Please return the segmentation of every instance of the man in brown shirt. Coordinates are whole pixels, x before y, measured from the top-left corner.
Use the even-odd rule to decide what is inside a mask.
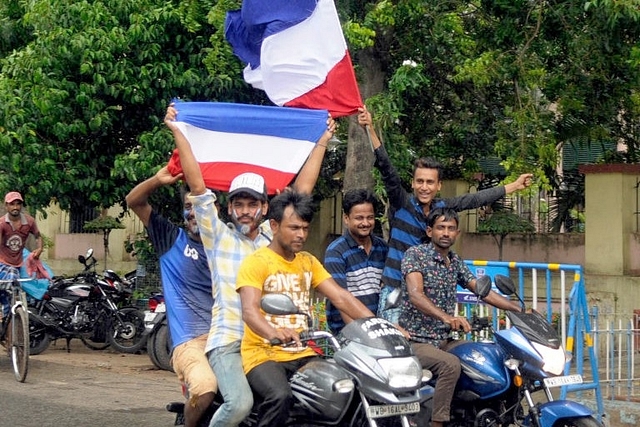
[[[34,218],[24,212],[23,211],[24,200],[19,192],[13,191],[5,194],[5,206],[7,213],[0,220],[0,279],[5,280],[17,278],[20,276],[19,269],[22,265],[23,261],[23,250],[30,234],[33,234],[36,239],[37,248],[32,253],[34,258],[38,259],[43,250],[42,243],[42,239]],[[4,324],[10,310],[8,297],[8,293],[0,288],[0,303],[3,309],[2,316],[3,321],[0,331],[4,331]]]

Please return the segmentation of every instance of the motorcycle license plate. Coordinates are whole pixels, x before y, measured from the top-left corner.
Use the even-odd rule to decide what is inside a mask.
[[[386,405],[377,405],[371,406],[367,408],[367,415],[371,418],[380,418],[400,415],[416,413],[420,411],[420,407],[419,402],[415,402],[406,404]]]
[[[582,384],[583,382],[582,376],[580,374],[571,375],[554,377],[544,379],[545,386],[550,387],[556,387],[574,384]]]
[[[159,313],[151,312],[145,312],[144,322],[147,323],[149,323],[153,322],[158,314]]]

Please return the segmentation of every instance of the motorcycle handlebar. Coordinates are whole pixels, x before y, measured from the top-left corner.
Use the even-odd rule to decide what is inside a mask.
[[[471,328],[471,332],[480,332],[489,328],[491,324],[490,317],[481,317],[473,316],[470,320]],[[463,332],[463,329],[453,330],[449,324],[445,324],[445,332]]]
[[[300,338],[300,342],[304,343],[312,340],[323,339],[328,339],[335,342],[335,337],[330,332],[324,331],[303,331],[299,334]],[[294,346],[296,341],[290,341],[286,343],[282,343],[282,341],[276,338],[269,341],[270,345],[274,346],[279,345],[285,347]],[[337,346],[337,341],[333,344]]]

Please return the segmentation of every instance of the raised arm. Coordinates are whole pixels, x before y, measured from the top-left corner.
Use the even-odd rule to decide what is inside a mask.
[[[178,114],[178,112],[172,103],[167,110],[164,121],[168,128],[172,131],[179,154],[180,161],[184,175],[192,195],[200,195],[206,193],[206,188],[200,167],[196,160],[189,143],[185,137],[175,124]]]
[[[402,208],[406,204],[408,196],[402,185],[401,179],[396,169],[392,164],[384,146],[382,144],[374,128],[371,114],[365,107],[359,108],[358,122],[367,132],[374,150],[375,161],[374,165],[379,171],[384,184],[389,202],[393,208],[398,209]]]
[[[330,116],[327,121],[327,129],[318,141],[312,151],[296,178],[294,182],[293,187],[299,192],[306,194],[311,194],[316,184],[327,148],[328,141],[332,138],[336,128],[336,123]]]
[[[173,184],[182,178],[183,174],[172,176],[168,170],[167,166],[164,166],[152,177],[135,186],[128,194],[125,199],[128,206],[140,219],[146,228],[148,224],[152,210],[152,206],[148,203],[148,199],[154,191],[163,186]]]
[[[506,195],[515,191],[524,189],[530,186],[533,178],[533,174],[529,173],[519,175],[517,180],[504,186]]]

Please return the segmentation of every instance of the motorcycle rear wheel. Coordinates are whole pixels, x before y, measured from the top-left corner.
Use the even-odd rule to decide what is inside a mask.
[[[594,417],[590,416],[589,417],[571,418],[561,419],[557,421],[553,424],[553,427],[602,427],[602,424],[597,421]]]
[[[174,372],[170,362],[171,360],[171,352],[168,326],[165,324],[161,324],[152,334],[149,338],[147,346],[147,351],[153,364],[160,369]]]
[[[146,343],[145,325],[144,320],[144,315],[140,310],[133,308],[124,308],[119,311],[121,322],[116,318],[112,318],[107,330],[109,343],[116,351],[131,354],[136,353],[142,349]]]

